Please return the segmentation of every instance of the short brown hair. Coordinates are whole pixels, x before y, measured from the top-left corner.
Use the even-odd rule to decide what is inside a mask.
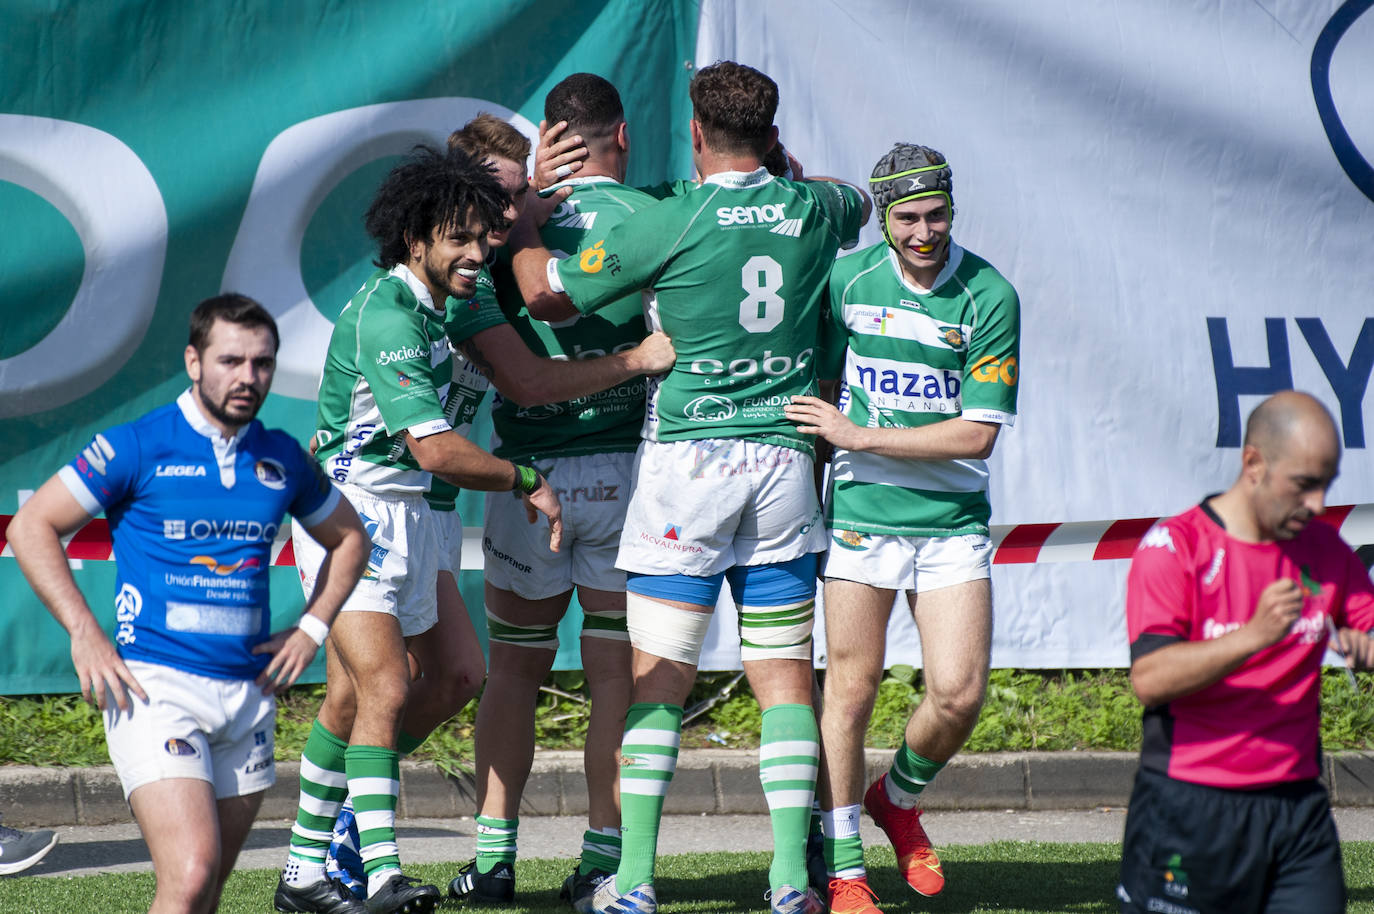
[[[220,320],[249,327],[265,327],[270,331],[274,341],[274,352],[279,348],[279,335],[277,325],[269,312],[259,303],[253,299],[237,293],[227,293],[202,301],[192,312],[189,328],[189,345],[202,355],[209,343],[210,334],[215,321]]]
[[[459,149],[478,162],[493,157],[507,159],[524,165],[531,151],[531,143],[519,130],[505,120],[484,111],[448,137],[448,149]]]
[[[713,149],[728,153],[748,153],[761,157],[768,151],[779,98],[777,83],[760,71],[733,61],[721,61],[697,71],[690,84],[689,91],[694,109],[694,117],[700,126],[706,143]]]

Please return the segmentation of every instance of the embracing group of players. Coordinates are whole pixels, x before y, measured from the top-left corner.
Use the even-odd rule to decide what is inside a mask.
[[[69,633],[81,690],[102,708],[112,756],[158,871],[153,911],[212,911],[273,773],[273,693],[291,684],[324,645],[328,690],[302,754],[300,804],[274,905],[282,912],[426,914],[441,893],[402,873],[395,833],[400,761],[477,694],[477,854],[449,885],[450,895],[489,903],[513,900],[519,800],[533,761],[535,704],[574,590],[583,613],[581,652],[593,708],[586,746],[589,818],[580,861],[563,892],[577,911],[654,913],[658,823],[678,754],[682,717],[712,613],[727,580],[737,609],[743,666],[763,711],[759,770],[775,833],[768,899],[778,914],[875,914],[858,831],[860,803],[892,839],[903,875],[918,893],[938,894],[945,877],[920,822],[919,795],[973,730],[986,686],[991,634],[986,456],[1016,411],[1019,330],[1016,292],[986,261],[952,243],[952,171],[935,149],[899,143],[876,163],[867,192],[831,178],[807,178],[776,142],[777,84],[753,68],[726,61],[699,70],[690,83],[695,180],[626,187],[631,133],[616,88],[595,74],[573,74],[551,89],[532,182],[525,170],[531,144],[507,122],[483,114],[450,136],[447,150],[418,147],[382,182],[365,216],[378,267],[336,319],[320,386],[312,455],[254,418],[270,388],[279,336],[270,314],[243,295],[223,294],[196,307],[185,357],[191,387],[173,404],[101,434],[17,513],[9,534],[27,579]],[[888,773],[865,785],[863,738],[883,669],[886,624],[896,595],[906,593],[923,643],[926,692]],[[103,633],[68,570],[60,540],[103,511],[109,516],[118,576],[116,648]],[[456,583],[464,532],[454,502],[461,487],[487,492],[483,544],[490,673]],[[296,627],[272,635],[267,604],[269,551],[283,512],[293,515],[293,548],[308,604]],[[824,577],[829,659],[822,704],[815,699],[812,635],[817,579]],[[488,386],[495,388],[491,451],[465,437]],[[885,242],[837,260],[856,240],[876,201]],[[821,499],[818,449],[832,452]]]
[[[725,61],[700,70],[691,81],[693,157],[699,178],[640,189],[624,185],[631,136],[616,88],[598,75],[575,73],[550,90],[532,186],[524,168],[530,144],[512,125],[485,114],[451,135],[447,151],[419,149],[387,177],[366,216],[380,267],[338,317],[320,387],[316,459],[361,517],[374,545],[367,570],[331,629],[327,696],[302,758],[302,801],[276,903],[280,911],[330,911],[371,910],[424,910],[440,893],[401,875],[393,831],[399,760],[470,699],[484,680],[483,658],[456,585],[463,531],[453,505],[459,487],[487,491],[483,540],[490,669],[477,717],[477,857],[449,884],[450,895],[493,904],[514,899],[519,800],[533,761],[535,700],[556,656],[558,626],[575,590],[583,612],[581,654],[593,707],[585,751],[590,815],[579,864],[563,891],[578,912],[655,912],[654,863],[662,804],[676,765],[683,711],[718,595],[727,580],[738,612],[742,663],[763,711],[759,771],[773,823],[770,907],[781,914],[876,912],[857,830],[861,802],[892,839],[907,881],[921,894],[939,893],[945,877],[919,821],[919,794],[972,731],[986,686],[991,624],[986,457],[1017,404],[1018,305],[1014,289],[985,261],[951,242],[952,180],[945,157],[928,147],[898,144],[876,164],[870,183],[887,242],[836,261],[870,215],[869,194],[832,178],[809,178],[777,144],[777,85],[756,69]],[[884,636],[895,593],[907,592],[923,642],[928,690],[888,775],[865,784],[862,741],[884,664]],[[829,662],[820,721],[813,701],[812,631],[817,574],[825,578]],[[488,384],[495,387],[491,453],[464,437]],[[294,551],[308,593],[326,551],[298,529]],[[815,472],[818,439],[833,449],[824,510]],[[362,875],[349,877],[350,840],[335,839],[353,819]]]

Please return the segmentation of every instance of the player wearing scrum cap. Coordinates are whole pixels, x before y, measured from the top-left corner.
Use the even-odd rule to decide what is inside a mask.
[[[1019,308],[1015,290],[988,262],[952,242],[952,174],[943,154],[924,146],[898,144],[878,162],[869,181],[886,241],[835,263],[828,286],[832,337],[825,348],[830,378],[843,371],[838,407],[814,396],[795,397],[786,411],[802,432],[822,436],[834,446],[826,522],[831,534],[824,589],[828,658],[821,729],[830,796],[821,800],[831,911],[874,914],[876,898],[867,884],[857,822],[864,781],[863,740],[882,673],[887,623],[897,591],[905,591],[920,636],[927,694],[911,718],[891,769],[862,794],[864,806],[893,842],[901,872],[916,892],[934,896],[945,885],[941,865],[920,822],[919,794],[963,744],[977,721],[986,688],[992,628],[986,464],[1002,426],[1013,424],[1016,410]]]

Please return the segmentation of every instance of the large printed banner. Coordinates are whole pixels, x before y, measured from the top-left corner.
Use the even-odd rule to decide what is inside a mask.
[[[181,363],[186,314],[197,300],[229,287],[260,297],[278,316],[285,334],[280,375],[262,418],[307,437],[313,418],[314,375],[330,321],[369,268],[359,215],[393,157],[417,141],[437,141],[480,109],[494,111],[530,130],[549,86],[574,69],[600,71],[622,89],[634,138],[631,182],[688,174],[686,85],[694,66],[730,57],[766,70],[781,84],[781,138],[811,172],[861,182],[894,140],[925,143],[946,152],[954,170],[957,240],[997,265],[1022,295],[1021,414],[992,457],[994,521],[1030,561],[995,565],[995,666],[1124,666],[1123,559],[1078,560],[1071,537],[1181,510],[1234,478],[1243,417],[1267,392],[1296,385],[1321,397],[1337,417],[1347,449],[1332,504],[1374,504],[1367,390],[1374,361],[1374,20],[1373,0],[1216,0],[1206,3],[967,0],[957,3],[802,0],[415,4],[213,4],[62,4],[54,13],[3,0],[7,30],[0,77],[0,428],[0,516],[79,450],[93,432],[171,400],[185,384]],[[11,560],[0,558],[0,692],[65,690],[74,687],[63,635],[29,593]],[[108,563],[85,560],[77,578],[110,625],[113,573]],[[737,667],[732,608],[722,607],[703,666]],[[283,623],[301,609],[292,570],[274,569],[274,610]],[[895,615],[889,661],[920,662],[912,625]],[[460,503],[474,548],[481,501]],[[463,593],[478,611],[480,576],[464,571]],[[880,240],[871,222],[862,243]]]
[[[774,75],[782,90],[778,122],[784,142],[813,173],[862,180],[895,140],[931,145],[948,155],[953,172],[956,240],[996,264],[1021,293],[1023,331],[1018,422],[1000,437],[992,463],[994,525],[1100,522],[1174,514],[1235,479],[1243,417],[1268,392],[1294,386],[1319,396],[1338,418],[1346,450],[1331,504],[1374,502],[1373,422],[1368,389],[1374,358],[1374,5],[1370,0],[1210,0],[1198,3],[971,0],[959,3],[799,0],[707,0],[699,24],[698,61],[735,58]],[[1123,613],[1126,561],[995,566],[994,666],[1125,666],[1128,662]],[[889,661],[915,659],[912,626],[894,620]],[[863,238],[880,240],[872,223]]]
[[[307,440],[313,427],[316,380],[333,318],[372,268],[361,216],[386,170],[415,143],[438,143],[480,111],[497,112],[533,136],[549,89],[569,73],[588,69],[617,84],[634,129],[630,180],[646,183],[690,173],[688,82],[692,69],[698,8],[685,0],[498,0],[433,3],[244,0],[240,2],[46,3],[0,0],[4,33],[0,67],[0,444],[0,515],[11,515],[23,497],[79,452],[94,433],[172,400],[187,385],[182,358],[191,307],[224,289],[252,294],[276,314],[284,337],[277,380],[260,417]],[[0,693],[75,689],[65,635],[32,595],[11,558],[0,558]],[[77,560],[76,578],[107,627],[115,622],[113,567],[107,562]],[[303,604],[293,568],[273,569],[273,612],[282,627],[298,615]],[[461,584],[470,607],[481,614],[481,573],[464,573]],[[480,498],[468,497],[459,505],[469,522],[480,524]]]

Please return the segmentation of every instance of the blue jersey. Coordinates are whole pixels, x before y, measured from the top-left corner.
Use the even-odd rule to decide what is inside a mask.
[[[268,430],[255,419],[228,441],[204,418],[188,390],[174,403],[97,435],[78,457],[58,472],[69,491],[92,517],[104,511],[109,522],[116,564],[116,641],[121,657],[151,662],[214,678],[255,679],[270,657],[250,653],[252,648],[270,637],[269,570],[272,543],[287,512],[308,528],[326,519],[338,503],[339,495],[296,441],[282,431]]]

